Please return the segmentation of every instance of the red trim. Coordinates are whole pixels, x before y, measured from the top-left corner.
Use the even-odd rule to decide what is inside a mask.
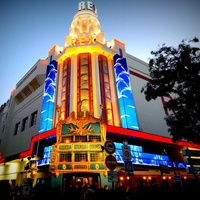
[[[0,161],[0,163],[5,163],[5,158],[1,158]]]
[[[56,129],[52,129],[52,130],[46,132],[33,136],[31,140],[30,149],[26,151],[20,153],[19,158],[22,158],[32,155],[34,143],[39,140],[44,139],[48,137],[53,136],[55,133],[56,135]]]
[[[165,98],[169,98],[170,100],[174,99],[169,95],[167,96],[161,96],[161,100],[163,105],[163,108],[166,104]],[[169,115],[168,110],[169,109],[164,109],[166,115]],[[173,114],[176,115],[176,111],[175,113],[174,109],[172,109]]]
[[[131,74],[137,77],[147,81],[151,80],[151,79],[144,76],[133,71],[129,70],[130,74]]]
[[[81,104],[81,100],[80,95],[81,95],[80,90],[80,86],[79,88],[80,84],[80,80],[81,68],[80,70],[81,66],[80,67],[81,59],[81,54],[77,54],[79,55],[76,57],[78,57],[77,66],[77,113],[81,111],[81,106],[80,108]]]
[[[106,122],[106,124],[114,124],[113,113],[113,108],[112,101],[107,102],[106,97],[108,92],[111,97],[112,95],[110,90],[110,85],[108,85],[109,89],[108,87],[107,91],[106,93],[105,85],[105,76],[107,76],[108,82],[109,83],[110,83],[110,79],[108,67],[108,61],[107,57],[103,55],[99,55],[98,57],[99,67],[99,74],[100,82],[101,88],[100,86],[101,100],[101,104],[103,104],[104,108],[104,112],[101,114],[104,115]],[[107,111],[109,106],[112,114],[112,116],[109,123],[108,119],[108,115]],[[104,67],[104,62],[106,62],[106,64]],[[108,105],[109,103],[110,105],[110,106]],[[112,123],[111,121],[112,119]]]
[[[109,132],[116,134],[138,138],[154,141],[173,145],[176,143],[173,143],[171,138],[166,137],[148,133],[146,132],[139,131],[127,129],[119,127],[107,125],[106,127],[106,131]],[[19,158],[21,159],[28,156],[32,155],[33,150],[33,146],[36,141],[47,138],[56,134],[56,128],[55,128],[51,130],[34,136],[31,141],[30,148],[29,150],[25,151],[20,153]],[[200,149],[200,145],[189,142],[181,141],[176,144],[176,145],[183,146],[188,146],[188,147]],[[4,163],[5,162],[5,158],[1,158],[0,161],[0,163]]]
[[[88,98],[90,103],[89,104],[90,113],[93,114],[94,114],[93,100],[93,96],[92,83],[92,67],[91,58],[91,54],[89,53],[87,53],[88,63],[88,90],[89,88]]]
[[[195,144],[190,142],[181,141],[177,143],[173,143],[171,138],[166,137],[153,134],[152,134],[145,132],[133,130],[123,128],[114,126],[111,126],[107,125],[106,127],[106,131],[109,132],[126,136],[129,136],[144,139],[158,142],[165,143],[173,145],[175,144],[179,146],[186,146],[194,148],[199,148],[200,150],[200,146],[199,144]]]
[[[120,57],[121,55],[123,58],[123,53],[121,48],[119,48]]]

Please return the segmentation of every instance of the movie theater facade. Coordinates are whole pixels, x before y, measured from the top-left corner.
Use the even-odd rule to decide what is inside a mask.
[[[15,185],[22,185],[24,178],[30,178],[34,184],[50,180],[52,187],[59,187],[62,192],[72,184],[77,183],[83,184],[96,182],[100,188],[106,185],[113,187],[120,181],[126,186],[131,179],[135,186],[142,181],[149,185],[167,180],[170,184],[176,181],[181,181],[193,176],[188,169],[181,152],[186,148],[199,150],[200,146],[184,141],[174,144],[168,132],[164,117],[170,112],[164,110],[163,106],[169,97],[162,97],[150,102],[146,101],[141,89],[150,78],[148,71],[148,64],[131,55],[126,52],[126,44],[114,38],[111,42],[106,41],[104,32],[102,32],[95,5],[88,1],[78,3],[78,10],[72,20],[69,33],[66,37],[64,46],[55,45],[49,50],[47,59],[40,59],[24,76],[16,85],[16,89],[12,91],[9,101],[1,106],[1,121],[0,150],[1,154],[0,161],[0,180],[8,180]]]

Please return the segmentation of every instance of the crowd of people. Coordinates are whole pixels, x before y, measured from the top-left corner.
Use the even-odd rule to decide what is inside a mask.
[[[176,197],[183,199],[194,197],[199,195],[200,184],[200,180],[191,179],[181,184],[178,182],[173,183],[170,187],[166,181],[158,185],[158,184],[147,185],[141,182],[141,183],[137,185],[135,191],[133,189],[131,181],[127,188],[120,181],[115,188],[109,189],[107,185],[102,186],[104,187],[99,188],[96,183],[82,185],[78,183],[71,185],[61,194],[59,189],[52,189],[49,182],[40,183],[36,184],[31,190],[28,196],[23,196],[23,187],[11,187],[8,181],[0,182],[0,200],[27,200],[25,199],[34,200],[95,200],[133,200],[154,199],[154,200],[163,198],[165,199],[169,198]]]

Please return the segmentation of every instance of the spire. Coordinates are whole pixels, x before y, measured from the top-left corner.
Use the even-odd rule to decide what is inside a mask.
[[[85,2],[83,1],[78,4],[78,11],[74,16],[71,25],[69,29],[69,36],[66,37],[66,46],[71,46],[83,44],[86,44],[85,40],[89,43],[94,40],[104,44],[105,40],[104,33],[101,32],[100,27],[100,23],[98,19],[96,6],[90,2],[89,1]]]

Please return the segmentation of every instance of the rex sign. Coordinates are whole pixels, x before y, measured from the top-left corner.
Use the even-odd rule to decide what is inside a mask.
[[[82,10],[86,10],[87,9],[92,11],[96,13],[97,15],[97,11],[96,7],[92,2],[88,1],[87,2],[81,1],[83,2],[79,2],[78,7],[79,11]]]

